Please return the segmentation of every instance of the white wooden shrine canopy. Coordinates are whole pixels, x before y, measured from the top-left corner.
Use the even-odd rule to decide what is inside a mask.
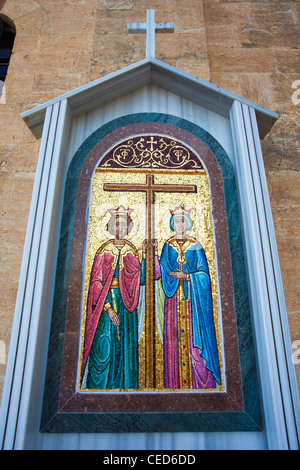
[[[260,142],[277,119],[278,115],[222,89],[160,61],[151,56],[146,59],[61,96],[22,114],[24,120],[36,138],[42,137],[27,231],[0,418],[1,445],[5,449],[243,449],[297,449],[299,445],[299,399],[294,367],[278,256]],[[81,144],[94,130],[118,117],[138,112],[165,113],[189,120],[205,129],[219,141],[229,155],[235,171],[245,249],[255,344],[256,348],[264,425],[263,432],[147,434],[40,434],[39,427],[47,353],[47,347],[59,235],[59,225],[66,172],[73,155]]]

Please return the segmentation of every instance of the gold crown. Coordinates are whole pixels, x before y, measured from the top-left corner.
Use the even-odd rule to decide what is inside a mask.
[[[108,211],[111,215],[118,216],[125,216],[130,215],[133,211],[133,209],[128,207],[126,208],[125,206],[121,205],[117,208],[114,208],[108,209]]]
[[[170,212],[172,216],[175,215],[190,215],[191,209],[187,209],[185,205],[183,204],[181,204],[174,209],[170,209]]]

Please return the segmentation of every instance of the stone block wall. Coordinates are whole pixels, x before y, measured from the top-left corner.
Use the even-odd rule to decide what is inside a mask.
[[[175,34],[156,34],[156,54],[157,58],[279,113],[280,118],[262,144],[281,265],[292,342],[300,341],[300,269],[299,265],[300,239],[300,171],[299,121],[300,105],[292,101],[293,83],[300,79],[300,39],[299,0],[166,0],[0,0],[0,15],[14,21],[17,33],[5,86],[5,97],[0,105],[0,235],[1,239],[0,290],[0,341],[5,344],[8,351],[24,242],[40,141],[34,138],[20,117],[20,113],[107,74],[143,59],[145,55],[145,35],[128,35],[127,22],[145,22],[147,8],[156,9],[156,22],[175,22]],[[3,384],[5,366],[2,354],[0,358],[0,392]],[[295,366],[300,384],[300,365]]]
[[[295,104],[293,83],[300,79],[300,42],[299,1],[265,0],[240,1],[218,0],[203,0],[203,8],[210,70],[211,82],[278,113],[280,117],[270,132],[262,142],[262,148],[272,210],[287,307],[291,339],[295,348],[300,346],[300,266],[299,262],[300,242],[300,103]],[[300,385],[300,365],[295,363],[299,387]],[[300,363],[300,354],[295,359]]]
[[[97,0],[21,0],[1,0],[0,5],[0,14],[4,20],[8,17],[16,26],[16,36],[7,76],[5,82],[5,94],[0,105],[0,235],[1,239],[0,252],[0,340],[5,347],[6,357],[8,352],[24,243],[40,142],[30,132],[19,115],[23,112],[89,82],[94,39],[95,23],[97,8]],[[0,362],[0,390],[2,394],[6,362],[3,353]]]

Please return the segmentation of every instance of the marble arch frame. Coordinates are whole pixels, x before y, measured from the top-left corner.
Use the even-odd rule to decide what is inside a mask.
[[[233,167],[224,149],[210,134],[191,122],[170,115],[147,113],[142,113],[119,118],[103,126],[86,139],[75,154],[69,167],[66,184],[53,311],[52,326],[50,337],[48,365],[41,430],[47,432],[130,432],[213,431],[262,430],[262,424],[251,325],[250,311],[237,197]],[[133,135],[140,135],[144,133],[159,133],[176,138],[187,144],[201,155],[211,181],[213,204],[216,221],[217,246],[222,282],[221,289],[224,295],[224,319],[223,327],[226,332],[225,347],[228,389],[223,393],[215,394],[180,393],[180,401],[177,392],[164,395],[158,392],[140,395],[132,392],[124,395],[113,393],[79,393],[76,389],[76,378],[79,347],[80,327],[80,310],[83,281],[81,264],[84,259],[85,235],[87,231],[86,218],[91,179],[100,157],[113,145]],[[232,266],[232,274],[221,267],[224,262]],[[69,295],[69,286],[74,284],[74,289]],[[62,368],[61,358],[62,353],[64,364]],[[63,322],[66,317],[66,328]]]

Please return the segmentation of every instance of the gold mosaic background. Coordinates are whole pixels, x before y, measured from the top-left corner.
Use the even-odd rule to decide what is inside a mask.
[[[193,221],[193,227],[189,234],[199,240],[204,249],[206,254],[211,276],[215,323],[222,377],[222,385],[217,390],[224,390],[225,377],[223,363],[221,315],[219,307],[218,289],[213,227],[209,178],[203,171],[196,173],[172,173],[169,169],[168,173],[156,171],[150,172],[155,175],[154,182],[160,184],[193,184],[197,186],[197,193],[185,194],[155,193],[155,236],[158,241],[158,254],[160,255],[164,242],[173,235],[169,227],[170,213],[171,209],[182,203],[192,209],[190,214]],[[128,237],[138,250],[142,260],[142,243],[145,238],[146,228],[146,222],[145,193],[131,192],[112,192],[103,190],[103,183],[135,183],[144,184],[146,180],[146,171],[137,172],[137,171],[130,172],[98,170],[95,174],[92,183],[88,233],[82,325],[82,347],[84,335],[86,308],[90,274],[95,254],[100,246],[112,236],[105,228],[110,217],[108,209],[117,207],[122,204],[135,209],[131,216],[134,222],[134,226]],[[156,328],[156,390],[163,390],[163,347]],[[145,332],[143,332],[139,345],[139,382],[141,391],[145,390],[144,384],[145,380]]]

